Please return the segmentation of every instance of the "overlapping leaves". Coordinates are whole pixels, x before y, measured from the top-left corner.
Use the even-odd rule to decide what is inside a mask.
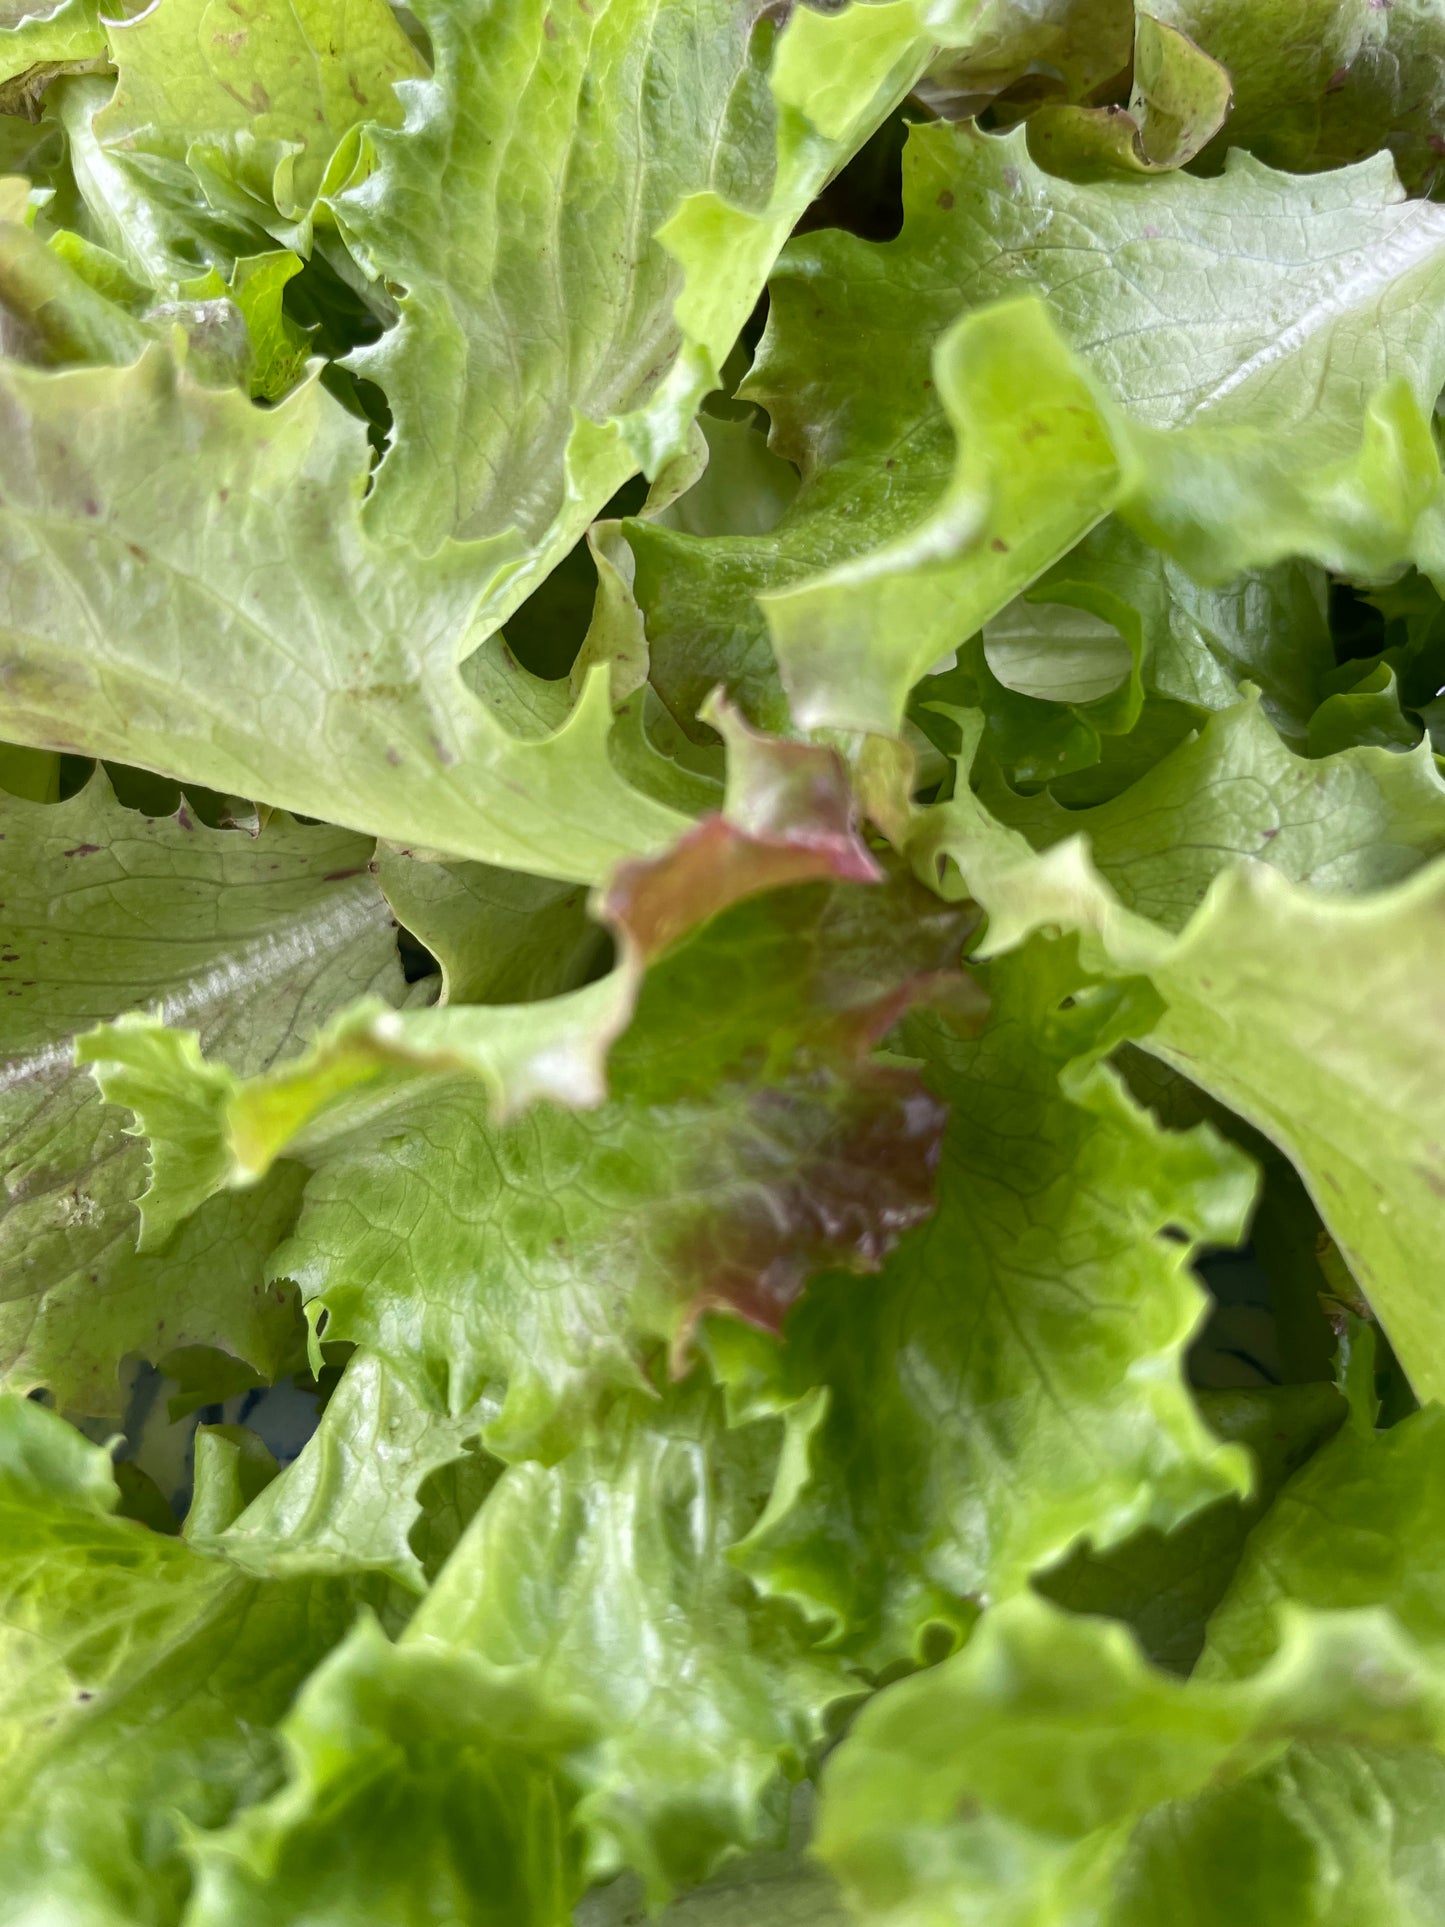
[[[158,6],[113,23],[76,1],[0,19],[0,410],[0,841],[9,1035],[3,1375],[0,1460],[7,1691],[0,1712],[2,1912],[113,1927],[375,1922],[619,1923],[672,1900],[682,1921],[1137,1927],[1176,1917],[1274,1927],[1404,1927],[1439,1908],[1442,1727],[1439,1412],[1442,1152],[1442,497],[1433,412],[1445,372],[1445,231],[1429,198],[1441,136],[1434,0],[1286,8],[1221,0],[863,0],[849,8],[618,0]],[[43,1398],[105,1431],[140,1358],[177,1376],[127,1408],[118,1470]],[[267,1382],[320,1408],[304,1445],[255,1394]],[[940,124],[874,133],[913,84]],[[793,1781],[823,1775],[812,1859]]]

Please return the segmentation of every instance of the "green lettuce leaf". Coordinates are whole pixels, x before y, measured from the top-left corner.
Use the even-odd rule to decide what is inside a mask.
[[[794,1791],[787,1847],[731,1858],[709,1881],[688,1891],[660,1913],[648,1908],[641,1882],[628,1875],[588,1893],[573,1914],[577,1927],[643,1927],[648,1920],[658,1920],[662,1927],[847,1927],[848,1916],[834,1882],[806,1852],[812,1805],[812,1786],[806,1783]]]
[[[763,6],[718,0],[680,8],[652,0],[600,0],[584,9],[535,1],[476,14],[433,0],[417,8],[435,53],[434,79],[405,85],[406,125],[370,135],[376,170],[332,200],[344,237],[369,275],[401,286],[399,325],[351,363],[386,391],[397,427],[369,512],[374,527],[433,549],[448,536],[498,539],[499,565],[488,613],[497,622],[565,552],[629,473],[682,453],[687,423],[731,346],[791,225],[830,173],[900,98],[922,67],[929,46],[910,0],[847,8],[834,18],[799,8],[781,36]]]
[[[1232,110],[1233,92],[1229,73],[1183,33],[1149,12],[1138,12],[1135,19],[1132,84],[1127,106],[1046,105],[1028,121],[1030,155],[1051,171],[1080,180],[1115,171],[1146,173],[1166,171],[1190,162],[1218,132]]]
[[[412,1543],[412,1532],[426,1525],[422,1489],[432,1475],[455,1466],[497,1410],[498,1400],[482,1398],[476,1409],[453,1415],[437,1411],[380,1358],[362,1350],[352,1354],[316,1428],[293,1463],[240,1506],[224,1507],[215,1493],[232,1489],[233,1455],[214,1450],[209,1487],[202,1484],[198,1462],[196,1495],[185,1528],[193,1544],[221,1553],[242,1568],[268,1578],[310,1573],[378,1573],[419,1594],[425,1587],[424,1563]]]
[[[569,1823],[576,1796],[559,1769],[558,1754],[576,1728],[547,1729],[526,1691],[515,1691],[457,1652],[427,1644],[392,1646],[372,1621],[365,1620],[310,1676],[281,1728],[290,1780],[274,1798],[248,1807],[229,1830],[193,1841],[198,1879],[185,1927],[281,1927],[303,1917],[321,1927],[368,1927],[380,1917],[398,1927],[427,1927],[439,1919],[464,1920],[479,1927],[568,1927],[571,1905],[582,1885]]]
[[[664,1395],[619,1400],[597,1438],[553,1466],[517,1465],[504,1473],[409,1625],[405,1642],[459,1648],[512,1682],[528,1682],[547,1718],[579,1720],[586,1729],[568,1768],[582,1794],[576,1813],[593,1878],[632,1866],[655,1899],[707,1872],[725,1849],[765,1844],[776,1830],[780,1766],[799,1774],[823,1737],[825,1710],[860,1687],[836,1661],[811,1650],[806,1622],[786,1603],[761,1599],[727,1555],[765,1508],[783,1431],[776,1421],[726,1429],[722,1396],[696,1374]]]
[[[1175,791],[1172,776],[1200,761],[1209,733],[1247,768],[1260,731],[1222,719],[1160,766],[1155,779],[1103,809],[1125,831],[1104,876],[1077,835],[1037,856],[1021,833],[1005,828],[968,789],[924,819],[914,857],[930,875],[952,860],[991,919],[985,948],[1005,952],[1042,927],[1081,931],[1084,962],[1108,975],[1148,977],[1164,1008],[1144,1045],[1264,1133],[1293,1161],[1360,1288],[1374,1306],[1418,1395],[1431,1398],[1439,1385],[1439,1309],[1427,1284],[1439,1227],[1441,1120],[1431,1071],[1441,1020],[1429,962],[1445,897],[1445,873],[1437,856],[1442,790],[1427,748],[1410,758],[1366,747],[1317,763],[1272,759],[1283,781],[1265,799],[1251,778],[1231,811],[1218,777],[1199,790],[1189,775]],[[1329,794],[1334,807],[1311,823],[1312,807],[1286,804],[1291,792]],[[1148,871],[1167,849],[1168,882],[1151,891]]]
[[[1134,21],[1134,0],[932,0],[927,17],[942,46],[919,92],[926,102],[950,118],[964,118],[1008,90],[1017,89],[1016,111],[1022,111],[1037,98],[1079,100],[1120,76],[1129,68]]]
[[[357,1609],[356,1589],[339,1581],[262,1582],[116,1514],[117,1493],[106,1453],[31,1400],[0,1395],[0,1591],[3,1595],[4,1694],[0,1722],[0,1865],[7,1908],[15,1920],[52,1914],[91,1927],[178,1923],[189,1883],[183,1845],[191,1830],[224,1824],[236,1807],[267,1794],[280,1778],[283,1763],[272,1729],[310,1669],[347,1630]]]
[[[4,1383],[21,1391],[42,1385],[74,1410],[116,1412],[120,1361],[134,1352],[154,1360],[186,1344],[219,1346],[270,1377],[294,1349],[292,1295],[264,1284],[266,1256],[293,1222],[305,1174],[280,1164],[256,1192],[215,1199],[162,1247],[137,1256],[138,1201],[146,1182],[146,1152],[71,1059],[75,1033],[140,1002],[187,1024],[242,1068],[260,1071],[362,991],[399,1002],[404,991],[388,908],[367,868],[372,846],[349,833],[273,819],[258,836],[206,827],[186,803],[171,817],[150,817],[121,807],[99,772],[75,797],[47,806],[0,795],[6,885],[0,1033],[5,1057],[0,1117],[6,1151],[5,1209],[0,1228],[6,1281],[0,1323]]]
[[[394,914],[440,964],[443,1004],[522,1004],[580,989],[607,952],[606,933],[587,915],[587,892],[579,886],[484,865],[421,860],[409,851],[385,847],[378,852],[376,874]]]
[[[218,1836],[198,1841],[198,1919],[270,1919],[314,1888],[315,1919],[364,1919],[365,1893],[393,1892],[385,1849],[365,1847],[366,1837],[405,1820],[422,1871],[419,1900],[397,1891],[387,1918],[427,1920],[444,1901],[469,1919],[563,1920],[587,1877],[634,1866],[654,1899],[707,1872],[725,1848],[769,1843],[779,1830],[783,1766],[797,1773],[821,1740],[826,1707],[859,1688],[837,1664],[812,1651],[803,1620],[783,1604],[761,1600],[727,1555],[766,1503],[783,1430],[775,1421],[728,1429],[721,1394],[698,1375],[664,1394],[619,1400],[598,1435],[553,1466],[516,1465],[503,1472],[394,1647],[366,1625],[310,1681],[284,1730],[291,1761],[291,1784]]]
[[[1312,1734],[1293,1745],[1279,1764],[1234,1787],[1206,1793],[1147,1820],[1136,1837],[1120,1878],[1119,1919],[1139,1927],[1185,1889],[1203,1927],[1238,1918],[1241,1905],[1264,1922],[1339,1923],[1356,1920],[1384,1926],[1430,1918],[1438,1906],[1442,1848],[1432,1820],[1445,1772],[1438,1750],[1349,1746]],[[1235,1581],[1212,1619],[1200,1676],[1212,1681],[1243,1678],[1277,1653],[1289,1608],[1332,1611],[1384,1606],[1414,1639],[1438,1651],[1445,1628],[1445,1609],[1433,1553],[1442,1502],[1442,1412],[1433,1406],[1376,1435],[1367,1424],[1347,1426],[1289,1483],[1249,1538]],[[1226,1828],[1235,1849],[1219,1852]]]
[[[597,685],[555,733],[529,739],[507,725],[521,719],[498,690],[506,721],[463,684],[454,663],[475,591],[457,557],[420,566],[373,549],[358,520],[367,463],[365,434],[313,380],[265,412],[235,393],[204,391],[154,350],[133,367],[53,376],[12,368],[0,372],[0,404],[24,453],[7,467],[0,500],[0,545],[7,573],[0,623],[8,663],[0,723],[14,738],[105,754],[438,848],[548,874],[589,879],[621,856],[665,839],[678,819],[625,786],[608,764],[606,690]],[[516,785],[530,798],[522,817],[512,805]],[[202,658],[189,645],[195,633],[208,638]]]
[[[1028,155],[1022,130],[1006,139],[944,125],[913,130],[905,156],[905,222],[898,240],[878,245],[833,232],[793,242],[773,278],[768,333],[744,392],[770,411],[775,448],[802,468],[804,486],[771,535],[700,542],[677,532],[628,524],[660,691],[676,710],[671,657],[718,680],[757,678],[769,635],[795,718],[806,727],[896,730],[908,688],[1115,507],[1198,574],[1220,581],[1298,553],[1359,570],[1379,571],[1430,547],[1439,465],[1423,423],[1445,371],[1432,287],[1445,268],[1445,228],[1436,208],[1404,201],[1385,161],[1304,184],[1237,155],[1222,178],[1074,184],[1046,175]],[[751,618],[742,596],[762,598]]]
[[[1222,162],[1227,145],[1247,146],[1273,165],[1299,170],[1338,167],[1385,149],[1411,191],[1429,188],[1438,172],[1445,103],[1440,64],[1445,48],[1445,23],[1432,0],[1393,0],[1385,7],[1372,0],[1307,0],[1304,5],[1243,4],[1228,0],[1150,0],[1154,14],[1189,35],[1229,69],[1235,92],[1235,112],[1207,158]]]
[[[1445,1728],[1438,1653],[1418,1648],[1383,1611],[1296,1613],[1285,1621],[1274,1660],[1238,1679],[1182,1681],[1148,1667],[1126,1630],[1105,1620],[1073,1619],[1027,1593],[987,1613],[970,1646],[939,1668],[889,1688],[866,1707],[825,1773],[817,1849],[839,1877],[850,1903],[867,1921],[913,1927],[964,1919],[1080,1927],[1113,1917],[1109,1897],[1138,1820],[1167,1801],[1182,1801],[1265,1767],[1297,1737],[1372,1743],[1404,1749],[1438,1748]]]
[[[683,11],[620,0],[591,10],[526,8],[526,22],[427,9],[436,77],[406,82],[409,122],[371,133],[376,166],[333,201],[343,231],[372,281],[401,285],[400,321],[352,365],[385,390],[396,431],[367,501],[367,440],[314,383],[259,417],[233,396],[200,394],[154,355],[126,371],[51,383],[6,370],[4,402],[27,458],[9,472],[0,517],[11,591],[0,617],[8,691],[0,723],[13,738],[107,754],[450,853],[559,877],[592,881],[621,856],[658,845],[678,820],[630,790],[608,762],[601,691],[538,737],[527,682],[495,654],[474,662],[470,692],[455,667],[546,572],[640,460],[655,468],[684,447],[689,417],[737,334],[786,231],[830,170],[908,86],[927,51],[909,0],[827,19],[802,11],[766,67],[772,29],[729,1]],[[708,91],[688,107],[689,141],[675,143],[669,78],[686,73]],[[189,682],[179,631],[208,634],[205,674]],[[560,157],[570,152],[595,168],[556,204]],[[172,647],[148,619],[155,597],[166,601]],[[85,463],[74,460],[75,415],[85,419]],[[319,769],[315,746],[329,735],[335,767]],[[637,101],[657,100],[655,121],[636,125]],[[244,58],[266,58],[265,36],[248,36]],[[65,529],[87,566],[64,566]],[[635,265],[619,286],[610,272],[617,258]],[[668,253],[652,232],[670,214]]]
[[[1088,1546],[1034,1582],[1040,1593],[1072,1611],[1105,1616],[1129,1623],[1151,1661],[1181,1674],[1190,1672],[1203,1649],[1208,1620],[1233,1580],[1250,1533],[1292,1475],[1341,1424],[1345,1407],[1332,1385],[1315,1383],[1196,1394],[1203,1414],[1214,1433],[1249,1449],[1254,1477],[1248,1497],[1226,1496],[1166,1533],[1150,1527],[1118,1547],[1100,1551]]]
[[[1203,586],[1161,551],[1152,548],[1115,517],[1091,533],[1007,612],[1022,631],[1031,617],[1078,610],[1108,624],[1124,639],[1120,624],[1131,611],[1139,623],[1139,678],[1147,696],[1188,707],[1196,724],[1211,712],[1236,706],[1245,683],[1257,688],[1266,717],[1291,748],[1305,750],[1311,725],[1336,667],[1327,617],[1328,582],[1323,569],[1296,561],[1243,573],[1221,589]],[[1127,712],[1116,719],[1091,708],[1086,719],[1096,730],[1135,728],[1137,719]],[[1040,647],[1038,669],[1054,675],[1052,649]],[[929,692],[944,697],[945,685],[938,683]]]
[[[34,4],[34,0],[8,0],[0,14],[0,84],[4,84],[7,112],[26,106],[54,73],[100,63],[105,57],[106,45],[93,0],[59,0],[49,7]]]

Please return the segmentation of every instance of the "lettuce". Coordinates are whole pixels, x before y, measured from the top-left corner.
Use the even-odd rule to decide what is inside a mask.
[[[1436,1283],[1445,1246],[1445,498],[1436,410],[1445,384],[1445,9],[1435,0],[848,0],[347,0],[161,0],[122,19],[71,0],[0,7],[0,1674],[0,1927],[846,1927],[1416,1927],[1445,1894],[1445,1317]]]

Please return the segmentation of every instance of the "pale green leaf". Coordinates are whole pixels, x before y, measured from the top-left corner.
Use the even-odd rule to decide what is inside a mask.
[[[98,753],[431,847],[554,876],[591,879],[621,857],[664,841],[679,819],[626,787],[608,763],[606,689],[596,683],[555,734],[523,737],[464,685],[456,667],[476,593],[475,563],[459,548],[429,564],[374,548],[359,519],[369,454],[363,429],[313,379],[270,410],[256,410],[241,394],[201,390],[154,350],[130,369],[79,370],[57,377],[7,366],[0,375],[0,412],[17,451],[0,482],[0,653],[6,666],[0,725],[13,739]]]
[[[374,528],[433,549],[447,536],[499,539],[498,567],[486,606],[494,625],[573,544],[594,514],[639,464],[654,472],[683,447],[690,417],[720,368],[792,224],[831,172],[900,98],[922,67],[929,45],[911,0],[851,7],[828,19],[801,7],[781,34],[757,0],[596,0],[586,8],[534,0],[478,13],[431,0],[417,8],[435,51],[434,79],[404,85],[408,118],[401,130],[374,132],[375,171],[332,201],[343,235],[370,275],[401,286],[399,325],[351,362],[386,391],[397,426],[368,514]]]
[[[1445,274],[1445,215],[1404,199],[1384,159],[1309,183],[1271,172],[1240,153],[1222,177],[1071,183],[1044,173],[1023,141],[947,125],[913,130],[905,154],[905,222],[898,240],[877,245],[832,232],[792,242],[772,279],[769,327],[745,392],[770,411],[775,448],[802,468],[800,494],[768,536],[709,540],[629,523],[659,690],[680,712],[679,674],[727,681],[765,721],[780,713],[764,650],[769,633],[795,716],[805,725],[895,731],[907,687],[978,628],[1113,507],[1191,568],[1217,582],[1297,554],[1372,573],[1433,550],[1440,466],[1425,422],[1445,372],[1438,286]]]
[[[433,1927],[442,1920],[477,1927],[568,1927],[571,1905],[582,1885],[569,1823],[573,1797],[555,1757],[566,1734],[546,1730],[525,1693],[510,1691],[457,1652],[426,1645],[392,1647],[372,1622],[364,1621],[308,1679],[281,1728],[290,1766],[290,1781],[272,1799],[247,1808],[229,1829],[193,1841],[198,1880],[186,1927],[331,1927]]]
[[[8,97],[18,91],[23,104],[35,97],[27,91],[37,73],[42,83],[56,72],[100,63],[105,57],[106,45],[93,0],[60,0],[47,7],[42,0],[7,0],[0,12],[0,84],[5,84],[8,111],[16,111]]]
[[[20,1390],[44,1385],[74,1409],[114,1412],[120,1361],[129,1352],[155,1358],[188,1343],[221,1346],[270,1376],[294,1346],[290,1295],[264,1285],[264,1260],[294,1219],[303,1173],[283,1165],[251,1196],[216,1199],[154,1256],[136,1256],[137,1201],[146,1183],[146,1152],[71,1059],[74,1034],[137,1003],[153,1003],[165,1016],[190,1025],[238,1066],[260,1071],[362,991],[399,1000],[403,989],[387,907],[368,871],[370,844],[347,833],[274,819],[258,837],[203,826],[186,805],[173,817],[151,818],[121,807],[99,773],[79,794],[51,806],[0,796],[6,886],[0,970],[0,1042],[6,1055],[0,1093],[6,1176],[0,1235],[6,1281],[0,1315],[4,1382]]]
[[[353,1353],[315,1431],[296,1460],[233,1516],[207,1527],[204,1513],[219,1514],[215,1502],[198,1486],[197,1502],[204,1516],[186,1524],[192,1543],[224,1554],[242,1568],[270,1578],[306,1573],[382,1573],[414,1592],[423,1589],[423,1568],[408,1540],[422,1513],[420,1489],[432,1474],[456,1462],[496,1412],[496,1399],[453,1417],[435,1412],[383,1361],[365,1352]]]
[[[286,241],[311,212],[334,151],[348,131],[359,124],[399,125],[403,110],[393,83],[422,76],[426,69],[385,0],[294,0],[284,8],[233,0],[168,0],[106,25],[109,54],[119,74],[113,99],[96,121],[95,133],[105,147],[196,165],[223,180],[253,221],[277,229]]]
[[[1136,1835],[1119,1881],[1119,1918],[1124,1927],[1146,1927],[1188,1890],[1194,1920],[1213,1927],[1248,1917],[1274,1927],[1412,1927],[1440,1919],[1442,1857],[1436,1818],[1445,1765],[1436,1749],[1346,1746],[1314,1734],[1295,1744],[1277,1765],[1237,1786],[1207,1793],[1150,1817]],[[1439,1408],[1430,1408],[1377,1435],[1356,1424],[1345,1428],[1293,1478],[1252,1533],[1233,1584],[1211,1623],[1201,1675],[1212,1681],[1246,1678],[1279,1651],[1287,1610],[1302,1606],[1321,1611],[1385,1606],[1412,1637],[1438,1651],[1445,1632],[1445,1608],[1434,1550],[1445,1500],[1445,1440]]]
[[[406,850],[383,848],[377,858],[377,879],[399,921],[431,952],[441,967],[443,1003],[518,1004],[565,993],[582,985],[607,952],[606,934],[587,915],[587,892],[578,886],[481,865],[421,860]]]

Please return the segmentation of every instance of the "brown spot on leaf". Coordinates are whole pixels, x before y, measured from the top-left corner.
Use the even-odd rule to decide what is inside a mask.
[[[945,189],[938,194],[937,201],[939,208],[945,211],[951,211],[955,204],[955,197],[950,190]]]

